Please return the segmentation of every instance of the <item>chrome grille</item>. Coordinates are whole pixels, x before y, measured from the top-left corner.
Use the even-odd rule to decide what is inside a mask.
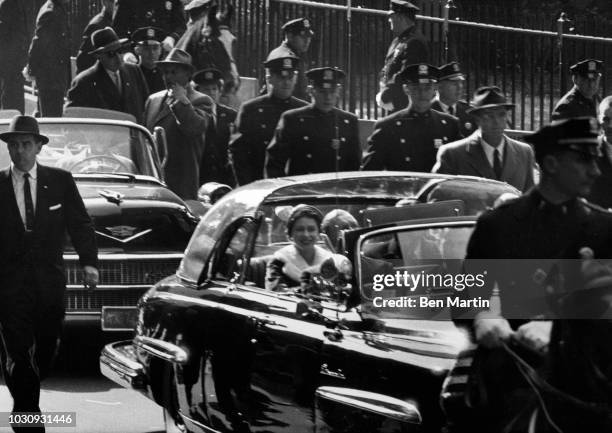
[[[138,300],[147,289],[123,289],[121,290],[101,290],[97,291],[79,290],[68,290],[66,296],[66,308],[67,312],[81,311],[86,312],[100,312],[103,306],[136,306]]]
[[[124,260],[99,260],[98,265],[98,269],[100,273],[100,286],[111,285],[123,286],[130,285],[152,285],[161,279],[174,273],[180,264],[180,258],[146,259],[128,259]],[[69,261],[66,263],[67,285],[82,285],[82,272],[78,263],[74,261]]]
[[[97,290],[90,291],[82,288],[82,271],[78,261],[71,259],[65,260],[68,291],[66,293],[66,312],[100,312],[103,306],[136,306],[138,300],[148,288],[167,276],[174,274],[180,263],[180,254],[175,257],[169,257],[153,258],[126,256],[121,260],[100,258],[98,262],[98,269],[100,273],[100,279]]]

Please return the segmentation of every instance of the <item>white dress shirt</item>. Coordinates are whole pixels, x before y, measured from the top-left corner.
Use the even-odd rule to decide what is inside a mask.
[[[24,172],[15,167],[13,163],[11,163],[10,168],[12,183],[18,208],[25,228],[26,226],[26,217],[24,193],[24,182],[25,184]],[[37,164],[35,163],[32,169],[28,172],[30,176],[29,180],[32,199],[35,214],[36,210],[37,192]]]
[[[504,161],[504,157],[505,139],[503,136],[500,144],[496,147],[493,146],[486,142],[480,134],[480,140],[487,159],[491,167],[494,167],[494,153],[495,149],[499,150],[501,166],[503,167]]]

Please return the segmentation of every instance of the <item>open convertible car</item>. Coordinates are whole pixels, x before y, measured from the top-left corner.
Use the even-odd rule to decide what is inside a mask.
[[[179,197],[168,189],[163,182],[163,169],[158,157],[156,145],[162,146],[160,139],[155,140],[145,128],[127,120],[70,117],[39,119],[41,133],[49,137],[49,143],[43,146],[38,158],[39,163],[68,170],[72,173],[89,214],[95,225],[99,254],[100,283],[94,292],[83,288],[78,258],[67,237],[64,257],[67,273],[66,319],[68,327],[83,326],[112,331],[133,330],[136,304],[141,295],[159,279],[174,273],[183,255],[185,247],[199,220]],[[10,162],[7,146],[1,145],[0,150],[0,167],[7,167]],[[0,133],[8,128],[9,119],[0,119]]]
[[[106,345],[99,360],[102,373],[117,383],[145,394],[164,408],[167,431],[236,432],[368,432],[439,431],[444,419],[437,400],[444,377],[468,339],[454,327],[445,308],[414,309],[383,309],[375,300],[374,275],[424,268],[423,259],[462,259],[476,216],[506,193],[519,194],[514,188],[502,183],[477,178],[394,172],[351,172],[262,180],[233,191],[216,203],[200,221],[176,274],[157,283],[140,299],[134,339]],[[274,251],[288,244],[285,231],[288,209],[300,203],[316,205],[324,214],[333,209],[345,209],[355,216],[362,226],[346,232],[337,250],[352,262],[352,269],[341,279],[336,268],[325,289],[268,291],[264,287],[266,265]],[[413,296],[407,289],[384,293],[392,297]],[[332,250],[332,243],[324,236],[319,245]],[[404,207],[393,207],[400,199]],[[436,295],[436,287],[427,293]]]

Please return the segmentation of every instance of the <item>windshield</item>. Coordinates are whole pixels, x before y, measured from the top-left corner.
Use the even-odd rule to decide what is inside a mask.
[[[37,159],[40,164],[65,169],[75,174],[86,173],[125,173],[151,176],[159,178],[159,173],[153,155],[153,146],[148,134],[138,128],[121,125],[90,123],[48,123],[40,122],[41,133],[49,138],[49,143],[43,146]],[[0,145],[0,166],[5,167],[10,164],[10,159],[6,145]],[[0,127],[0,132],[6,132],[8,125],[3,123]]]
[[[448,308],[411,308],[405,305],[395,306],[383,305],[382,300],[389,300],[426,297],[432,299],[445,297],[457,290],[454,285],[447,284],[448,278],[462,273],[462,264],[473,227],[473,223],[451,226],[440,224],[432,225],[425,228],[391,228],[382,230],[365,237],[359,245],[359,263],[358,276],[364,312],[380,318],[425,319],[450,319]],[[453,283],[458,281],[453,277]]]

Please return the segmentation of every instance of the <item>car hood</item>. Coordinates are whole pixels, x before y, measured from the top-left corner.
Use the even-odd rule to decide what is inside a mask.
[[[131,178],[128,182],[124,179],[112,179],[82,178],[76,177],[77,186],[95,226],[98,246],[100,253],[182,253],[198,221],[197,217],[190,213],[184,202],[175,194],[154,178]]]

